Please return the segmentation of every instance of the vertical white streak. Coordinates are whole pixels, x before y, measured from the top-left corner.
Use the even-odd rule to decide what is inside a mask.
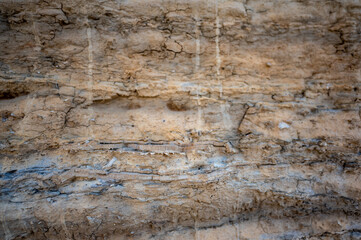
[[[216,37],[215,41],[216,45],[216,73],[219,86],[220,98],[222,98],[222,94],[223,90],[222,82],[220,78],[220,68],[221,64],[220,51],[219,45],[220,27],[218,9],[218,0],[216,0],[216,5],[215,9],[216,13],[216,23],[215,21],[216,27]]]
[[[235,228],[235,234],[236,240],[240,240],[240,238],[239,233],[240,235],[239,223],[234,224],[233,225]]]
[[[93,84],[93,53],[92,36],[92,30],[89,26],[87,29],[88,48],[88,71],[89,83]]]
[[[66,225],[65,214],[64,212],[61,212],[60,216],[60,220],[62,227],[64,231],[66,240],[70,239],[71,234],[70,233]]]
[[[34,17],[35,16],[31,15],[32,23],[32,31],[33,33],[36,46],[35,49],[36,51],[40,51],[41,49],[41,43],[38,31],[37,30],[36,22],[34,21]],[[37,9],[35,9],[35,14],[37,13]]]
[[[196,8],[195,16],[196,24],[195,28],[196,40],[196,57],[195,72],[196,76],[197,76],[200,66],[200,25],[198,9]],[[197,133],[202,127],[202,112],[199,93],[200,89],[199,79],[197,79],[197,124]]]
[[[39,51],[40,51],[41,47],[41,44],[40,39],[38,33],[36,29],[36,25],[35,21],[33,21],[32,28],[32,30],[33,32],[36,45],[36,50]]]
[[[89,25],[88,20],[87,21],[87,26],[88,24],[87,30],[88,50],[88,89],[90,92],[90,98],[89,96],[90,105],[93,101],[93,87],[94,83],[93,76],[93,51],[92,34],[92,30]],[[88,136],[91,136],[93,140],[94,136],[91,121],[94,121],[94,111],[92,107],[90,107],[89,110],[90,111],[90,115],[88,125]]]
[[[216,29],[215,34],[216,32],[215,44],[216,42],[216,71],[217,79],[219,87],[219,96],[221,100],[223,96],[223,86],[220,74],[221,61],[220,52],[219,42],[220,30],[220,25],[218,8],[219,8],[218,4],[218,0],[215,0],[215,13],[216,17],[215,21]],[[227,101],[226,103],[221,103],[221,110],[223,122],[223,126],[226,130],[231,128],[232,120],[231,122],[230,116],[228,112],[229,109],[227,109],[228,105]]]
[[[197,73],[199,71],[200,63],[200,35],[199,24],[200,26],[199,20],[197,15],[196,18],[196,57],[195,72]]]
[[[34,71],[37,71],[39,67],[39,54],[42,48],[41,40],[40,39],[39,34],[35,20],[33,15],[31,15],[32,24],[31,29],[34,36],[34,40],[35,44],[34,51],[35,55],[34,53],[35,61],[33,62],[33,66],[32,70]],[[37,11],[37,9],[36,8],[35,11],[35,15]]]
[[[232,126],[232,122],[229,114],[229,105],[227,101],[226,102],[221,104],[220,106],[222,115],[223,123],[224,128],[230,130]]]
[[[195,218],[195,240],[201,240],[200,236],[199,235],[198,222]]]

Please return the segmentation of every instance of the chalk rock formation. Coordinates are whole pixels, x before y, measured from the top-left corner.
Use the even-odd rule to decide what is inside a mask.
[[[1,0],[0,6],[0,111],[2,119],[0,129],[0,239],[361,239],[360,201],[361,197],[361,120],[360,104],[361,92],[361,2],[357,0],[327,1],[305,0],[181,0]]]

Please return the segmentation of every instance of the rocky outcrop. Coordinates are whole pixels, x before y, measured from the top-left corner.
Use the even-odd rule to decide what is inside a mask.
[[[82,0],[15,0],[2,0],[0,4],[0,111],[2,119],[0,127],[0,239],[361,239],[360,199],[361,121],[360,101],[361,75],[361,3],[353,0],[335,1],[296,0],[287,1],[169,0],[120,0],[116,1]]]

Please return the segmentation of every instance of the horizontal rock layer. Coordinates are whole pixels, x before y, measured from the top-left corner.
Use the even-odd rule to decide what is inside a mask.
[[[298,0],[285,1],[171,0],[121,0],[113,1],[51,0],[2,0],[0,4],[0,109],[2,120],[0,127],[0,239],[361,239],[360,199],[361,121],[361,2],[353,0],[333,1]]]

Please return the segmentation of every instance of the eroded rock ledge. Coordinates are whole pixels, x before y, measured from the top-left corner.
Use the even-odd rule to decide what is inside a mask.
[[[0,4],[0,109],[2,120],[0,130],[0,239],[361,239],[360,201],[361,121],[360,101],[361,75],[361,2],[352,0],[334,1],[294,0],[290,1],[229,0],[149,1],[132,0],[102,1],[63,0],[47,1],[2,0]]]

